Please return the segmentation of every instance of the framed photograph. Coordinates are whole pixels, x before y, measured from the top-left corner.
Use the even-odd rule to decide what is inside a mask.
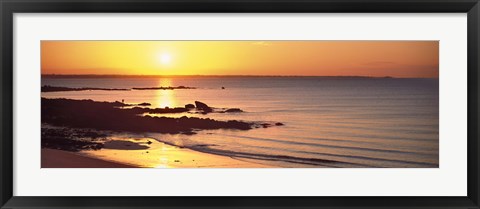
[[[145,1],[117,0],[69,1],[58,0],[16,1],[2,0],[1,5],[1,133],[0,196],[1,208],[316,208],[479,208],[478,104],[479,74],[479,0],[452,0],[378,1],[367,0],[313,1],[274,0],[234,1],[206,0],[149,0]]]

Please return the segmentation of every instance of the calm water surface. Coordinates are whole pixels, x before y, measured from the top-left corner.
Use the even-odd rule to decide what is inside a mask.
[[[222,108],[241,108],[245,113],[214,113],[202,115],[188,113],[176,114],[163,114],[169,117],[205,117],[221,120],[232,120],[282,122],[285,126],[238,131],[227,130],[203,131],[191,136],[148,133],[143,135],[165,142],[205,152],[228,156],[275,166],[300,167],[438,167],[439,159],[439,116],[438,79],[354,78],[298,77],[183,77],[161,78],[42,78],[42,85],[73,87],[126,88],[140,87],[183,86],[197,87],[197,89],[169,90],[94,91],[62,92],[41,93],[44,98],[92,99],[98,101],[124,101],[128,103],[149,102],[154,107],[181,107],[196,100],[204,102],[210,106]],[[341,162],[332,165],[321,160],[332,160]]]

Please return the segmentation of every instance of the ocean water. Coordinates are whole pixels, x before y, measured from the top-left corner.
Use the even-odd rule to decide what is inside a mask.
[[[241,108],[245,113],[213,113],[205,115],[188,113],[174,114],[161,114],[168,117],[206,117],[218,120],[235,120],[284,123],[286,125],[244,131],[232,130],[204,130],[193,136],[150,133],[142,134],[163,142],[204,152],[281,167],[439,167],[439,86],[438,79],[422,79],[331,77],[199,77],[161,77],[71,78],[42,78],[42,85],[70,87],[127,88],[140,87],[177,86],[197,87],[196,89],[157,90],[53,92],[42,93],[42,97],[53,98],[90,99],[97,101],[119,101],[123,100],[127,103],[151,103],[153,107],[182,107],[197,100],[217,108]],[[337,161],[332,163],[323,160]]]

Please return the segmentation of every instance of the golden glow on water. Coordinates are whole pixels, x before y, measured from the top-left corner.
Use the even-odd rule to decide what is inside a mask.
[[[175,97],[175,90],[156,90],[156,100],[160,108],[171,107],[169,108],[177,107],[178,103],[178,102]],[[169,87],[173,86],[172,84],[172,80],[169,78],[163,78],[159,80],[159,82],[158,86],[165,87]]]
[[[266,88],[252,84],[259,78],[228,78],[239,83],[240,88],[233,88],[220,77],[215,82],[208,78],[164,78],[152,77],[133,82],[128,85],[141,87],[176,86],[182,85],[200,88],[193,90],[99,91],[58,92],[42,92],[42,96],[53,98],[90,99],[97,101],[117,101],[125,99],[126,103],[135,104],[142,102],[152,103],[152,108],[182,106],[196,100],[203,101],[214,107],[235,107],[245,110],[246,114],[196,114],[192,111],[187,113],[163,114],[144,114],[153,116],[178,118],[182,116],[208,118],[224,121],[231,120],[283,122],[285,126],[254,129],[246,131],[216,130],[200,131],[195,135],[189,136],[178,134],[156,136],[152,133],[145,133],[140,137],[150,136],[178,147],[176,149],[164,145],[155,150],[155,144],[149,145],[148,150],[121,150],[103,149],[97,152],[108,160],[115,160],[150,167],[166,168],[171,167],[199,167],[199,157],[186,158],[184,146],[200,150],[217,149],[238,152],[267,154],[273,156],[293,156],[308,159],[314,158],[356,163],[376,167],[409,167],[438,165],[438,80],[382,79],[367,83],[365,79],[355,80],[337,80],[304,78],[280,79],[274,78],[265,80],[274,84],[281,81],[292,86],[292,90],[284,90],[278,87]],[[218,86],[226,85],[228,89],[212,88],[207,85]],[[112,81],[113,85],[124,80]],[[217,163],[209,160],[206,164]],[[265,95],[264,100],[257,99]]]

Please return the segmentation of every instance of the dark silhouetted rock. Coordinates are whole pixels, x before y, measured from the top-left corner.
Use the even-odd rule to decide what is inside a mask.
[[[146,113],[155,114],[160,114],[175,113],[179,113],[188,112],[188,109],[182,107],[170,108],[164,107],[166,108],[153,108],[155,109],[138,107],[132,107],[134,108],[124,109],[124,111],[132,112],[130,113],[135,114],[142,114]]]
[[[213,109],[206,104],[202,102],[198,101],[195,101],[195,105],[197,109],[202,110],[203,110],[203,113],[208,113],[213,111]]]
[[[113,104],[113,106],[118,107],[131,106],[122,102],[116,101],[115,101]]]
[[[277,126],[283,126],[285,124],[278,122],[274,124]]]
[[[190,87],[182,86],[174,87],[168,86],[166,87],[136,87],[131,89],[136,90],[167,90],[184,89],[197,89],[194,87]]]
[[[50,92],[71,91],[92,91],[96,90],[109,91],[130,91],[131,89],[111,88],[101,88],[87,87],[77,88],[65,87],[53,86],[45,85],[41,87],[41,92]],[[145,87],[137,88],[131,88],[134,90],[165,90],[186,89],[196,89],[195,87],[191,87],[183,86],[173,87],[170,86],[166,87],[149,87],[143,88]]]
[[[230,113],[243,112],[241,109],[237,108],[231,108],[226,110],[225,111],[225,112]]]
[[[102,149],[104,145],[101,141],[106,140],[106,135],[92,131],[83,129],[56,128],[41,128],[41,148],[47,148],[61,150],[76,152],[83,150],[97,150]]]
[[[260,125],[264,128],[267,128],[273,125],[270,124],[268,123],[261,123]]]
[[[141,103],[137,105],[139,106],[151,106],[151,104],[149,103],[143,102],[145,103]]]
[[[254,127],[256,123],[237,121],[220,121],[207,118],[183,117],[179,118],[148,116],[141,113],[152,112],[169,112],[167,113],[189,111],[185,108],[174,108],[164,109],[158,108],[154,109],[138,107],[130,108],[117,108],[116,103],[106,102],[98,102],[91,100],[52,99],[42,98],[41,103],[41,122],[56,126],[75,128],[85,128],[99,130],[134,132],[151,132],[176,134],[181,133],[188,133],[194,130],[231,129],[244,130],[248,130]]]
[[[92,88],[90,87],[78,88],[62,87],[45,85],[41,87],[41,92],[51,92],[70,91],[90,91],[94,90],[113,91],[127,91],[130,89],[124,89],[106,88]]]
[[[198,109],[211,108],[206,104],[204,103],[199,101],[195,101],[196,108]]]
[[[195,105],[191,104],[187,104],[186,103],[185,108],[190,109],[196,108],[195,107]]]

